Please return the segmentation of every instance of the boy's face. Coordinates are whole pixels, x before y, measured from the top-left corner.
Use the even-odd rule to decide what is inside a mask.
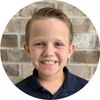
[[[58,73],[56,72],[61,73],[59,72],[63,71],[63,67],[66,65],[67,61],[67,60],[71,55],[73,51],[74,47],[73,45],[69,45],[69,30],[64,22],[60,21],[59,19],[53,18],[46,18],[38,20],[37,20],[32,23],[30,37],[29,42],[29,46],[25,45],[25,49],[27,52],[32,61],[33,64],[38,71],[40,73],[44,75],[52,75]]]

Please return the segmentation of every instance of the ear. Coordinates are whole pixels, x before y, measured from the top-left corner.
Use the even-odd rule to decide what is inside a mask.
[[[30,57],[30,55],[29,46],[26,44],[24,44],[24,49],[27,55]]]
[[[70,44],[68,50],[68,60],[70,58],[74,51],[75,45],[74,44]]]

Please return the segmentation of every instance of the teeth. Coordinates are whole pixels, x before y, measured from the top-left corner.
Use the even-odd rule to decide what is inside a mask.
[[[40,61],[44,64],[55,64],[57,62],[55,61]]]

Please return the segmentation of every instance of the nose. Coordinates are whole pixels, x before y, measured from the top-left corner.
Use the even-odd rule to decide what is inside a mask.
[[[54,55],[55,49],[53,45],[52,44],[48,44],[47,46],[46,44],[43,54],[44,57],[52,57]]]

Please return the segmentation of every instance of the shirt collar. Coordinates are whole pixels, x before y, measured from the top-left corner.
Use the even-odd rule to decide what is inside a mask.
[[[70,71],[66,68],[68,67],[64,67],[65,79],[63,86],[64,86],[64,91],[67,91],[67,93],[74,91],[77,91],[78,89],[78,84],[79,86],[77,79],[75,78],[76,76],[69,72]]]
[[[32,79],[31,77],[32,88],[35,90],[39,90],[38,89],[42,88],[42,87],[38,81],[37,80],[38,72],[35,68],[33,71]]]
[[[73,75],[68,71],[67,67],[64,67],[63,72],[64,70],[65,75],[65,79],[63,85],[63,90],[68,92],[75,91],[76,91],[77,87],[76,88],[77,81],[74,79],[73,81]],[[35,90],[42,89],[43,89],[43,88],[37,80],[38,72],[35,68],[33,71],[32,79],[31,77],[32,88]]]

